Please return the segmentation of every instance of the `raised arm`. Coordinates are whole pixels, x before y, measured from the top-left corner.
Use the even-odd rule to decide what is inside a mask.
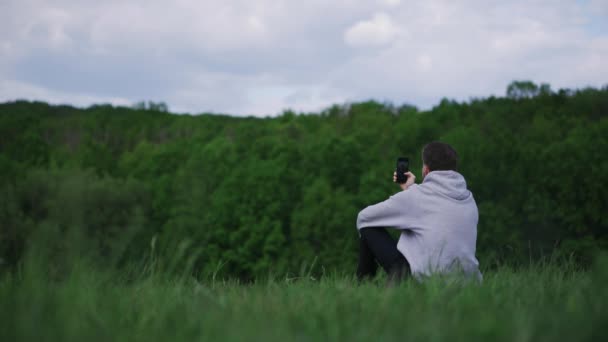
[[[357,219],[357,229],[368,227],[381,227],[406,228],[409,213],[411,213],[411,195],[412,189],[406,191],[402,191],[390,197],[384,201],[367,207],[359,212]]]

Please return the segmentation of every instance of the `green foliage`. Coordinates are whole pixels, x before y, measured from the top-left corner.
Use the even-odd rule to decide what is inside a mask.
[[[550,86],[547,84],[542,84],[539,86],[530,81],[514,81],[508,86],[507,91],[507,97],[515,99],[532,98],[541,95],[547,95],[551,94]]]
[[[0,246],[3,258],[10,264],[14,264],[22,257],[25,250],[38,253],[48,262],[48,267],[55,269],[59,274],[75,258],[89,258],[97,264],[112,267],[116,267],[127,258],[139,258],[136,253],[131,254],[130,248],[141,249],[136,242],[137,235],[142,233],[145,227],[148,214],[145,210],[149,207],[147,194],[142,184],[133,180],[125,180],[110,178],[100,178],[91,171],[75,170],[41,170],[31,169],[17,185],[4,187],[1,216],[2,223],[2,242]]]
[[[305,188],[302,201],[293,211],[291,225],[293,244],[291,259],[299,261],[303,267],[324,266],[330,265],[338,269],[354,269],[353,251],[357,245],[357,239],[353,238],[344,239],[344,237],[353,235],[352,227],[356,219],[357,207],[353,204],[354,200],[353,196],[345,192],[343,188],[333,189],[328,181],[323,178],[319,178]]]
[[[100,105],[84,109],[20,101],[0,105],[0,268],[15,268],[34,245],[29,242],[32,236],[45,235],[51,250],[48,258],[60,271],[66,260],[85,253],[109,267],[123,267],[153,258],[155,269],[174,273],[192,266],[194,275],[213,274],[251,280],[270,274],[293,274],[304,268],[314,275],[352,268],[357,249],[356,214],[366,206],[381,201],[399,189],[391,182],[396,157],[409,155],[412,169],[421,180],[420,149],[431,140],[442,140],[454,145],[461,157],[461,170],[479,206],[478,255],[483,268],[508,264],[521,265],[553,254],[571,255],[582,265],[588,265],[594,252],[608,248],[608,229],[606,192],[608,183],[608,88],[552,91],[549,86],[519,80],[508,87],[506,98],[475,99],[465,104],[445,99],[431,111],[421,112],[410,106],[397,107],[372,101],[331,107],[319,114],[298,115],[288,110],[278,118],[240,118],[205,114],[197,116],[170,115],[161,104],[143,104],[135,109]],[[71,234],[81,239],[79,251],[67,255],[64,238]]]
[[[140,101],[133,105],[133,108],[139,110],[146,110],[162,112],[168,112],[168,106],[163,102],[158,102],[158,103],[150,101],[146,102],[144,101]]]

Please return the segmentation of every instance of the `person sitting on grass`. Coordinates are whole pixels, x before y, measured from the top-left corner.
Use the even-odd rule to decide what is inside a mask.
[[[457,172],[458,156],[455,150],[450,145],[440,142],[431,142],[422,149],[422,172],[423,180],[421,184],[415,184],[415,174],[406,171],[407,182],[399,185],[402,190],[384,201],[367,207],[359,212],[356,225],[360,236],[360,246],[357,276],[359,280],[375,276],[379,263],[389,276],[389,280],[397,282],[410,275],[418,279],[435,274],[452,274],[457,272],[481,282],[482,276],[478,268],[478,261],[475,256],[478,218],[478,208],[463,176]],[[401,231],[398,242],[392,238],[386,228],[392,228]],[[393,176],[393,182],[396,182],[396,172]]]

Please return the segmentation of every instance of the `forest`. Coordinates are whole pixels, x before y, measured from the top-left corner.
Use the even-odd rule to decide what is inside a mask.
[[[400,189],[391,179],[398,156],[408,156],[413,170],[421,183],[421,149],[426,143],[437,140],[449,143],[459,152],[460,169],[479,206],[477,253],[482,271],[505,265],[517,267],[541,260],[564,258],[586,268],[600,250],[608,250],[608,157],[608,87],[552,90],[549,85],[517,80],[502,95],[459,102],[445,98],[430,110],[373,101],[335,105],[316,113],[302,113],[286,110],[276,117],[237,117],[221,114],[178,115],[170,112],[165,104],[139,104],[130,108],[102,104],[85,108],[26,101],[0,103],[0,273],[16,271],[28,254],[42,257],[49,272],[60,276],[73,259],[85,259],[100,269],[122,269],[142,264],[167,273],[189,272],[193,276],[215,276],[249,281],[264,276],[298,274],[304,270],[318,276],[335,272],[354,273],[358,235],[355,226],[357,213],[368,205],[382,201]]]

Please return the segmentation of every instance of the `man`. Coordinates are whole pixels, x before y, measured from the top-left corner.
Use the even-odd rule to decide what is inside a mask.
[[[384,201],[367,207],[358,214],[357,225],[360,235],[360,250],[357,276],[360,280],[375,275],[378,262],[389,275],[389,279],[398,280],[409,274],[418,279],[434,274],[460,273],[480,281],[482,277],[478,269],[478,262],[475,256],[478,216],[478,210],[472,194],[467,188],[465,178],[457,172],[458,158],[456,151],[448,144],[440,142],[431,142],[424,147],[422,153],[423,169],[422,167],[423,182],[419,185],[415,184],[415,176],[410,172],[406,172],[407,182],[400,185],[402,190]],[[400,238],[396,243],[385,228],[393,228],[401,231]],[[392,180],[396,182],[396,172]]]

